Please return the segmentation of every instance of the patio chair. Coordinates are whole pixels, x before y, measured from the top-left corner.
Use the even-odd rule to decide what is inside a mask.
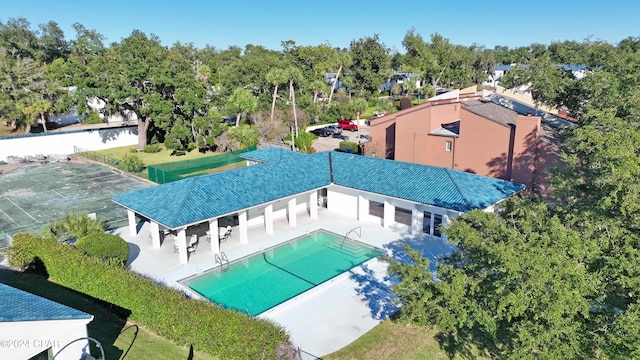
[[[219,228],[219,240],[222,241],[226,241],[231,234],[232,230],[232,227],[230,226],[225,227],[227,228]]]
[[[194,234],[192,234],[189,241],[187,248],[188,255],[196,252],[198,244],[198,235]]]

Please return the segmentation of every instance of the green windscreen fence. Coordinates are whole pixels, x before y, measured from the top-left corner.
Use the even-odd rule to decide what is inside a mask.
[[[216,169],[244,161],[239,155],[243,153],[256,150],[257,146],[252,147],[213,156],[197,159],[153,165],[148,167],[148,179],[159,184],[167,183],[180,180],[189,177],[214,172]]]

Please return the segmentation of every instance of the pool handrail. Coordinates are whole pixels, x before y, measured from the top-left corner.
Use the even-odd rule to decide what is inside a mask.
[[[343,238],[341,244],[340,249],[342,250],[344,243],[344,242],[349,236],[352,232],[356,232],[354,233],[359,237],[357,238],[361,238],[361,226],[358,226],[348,231]]]

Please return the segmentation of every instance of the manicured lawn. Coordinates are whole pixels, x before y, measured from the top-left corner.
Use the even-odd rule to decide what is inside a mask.
[[[181,161],[201,158],[219,154],[211,152],[201,153],[197,150],[193,150],[180,156],[171,155],[172,151],[165,148],[161,145],[162,150],[160,152],[154,153],[137,152],[137,145],[129,146],[113,148],[96,151],[94,152],[105,155],[111,155],[120,160],[125,154],[136,154],[141,159],[145,166],[171,162]]]
[[[165,148],[162,144],[161,147],[162,151],[154,153],[137,152],[137,145],[130,146],[120,147],[94,151],[92,152],[102,155],[111,156],[121,160],[126,154],[134,154],[140,158],[144,165],[143,170],[135,175],[148,179],[147,166],[172,162],[176,162],[195,159],[216,155],[221,153],[208,152],[206,153],[201,153],[197,150],[193,150],[182,155],[181,156],[171,155],[172,151]]]
[[[131,322],[127,321],[97,302],[81,294],[51,282],[41,276],[21,273],[12,273],[6,269],[0,273],[0,282],[52,300],[88,313],[94,315],[94,319],[88,325],[88,336],[97,339],[104,347],[106,359],[164,359],[168,360],[179,359],[215,359],[212,356],[195,350],[193,356],[189,358],[191,349],[187,346],[179,346]],[[97,357],[101,352],[92,347],[92,354]]]
[[[437,339],[438,330],[403,324],[389,319],[384,321],[351,344],[336,352],[323,357],[323,360],[388,359],[405,360],[440,359],[450,359],[449,355],[440,345]],[[472,349],[470,353],[465,354],[465,357],[455,355],[454,359],[470,358],[477,359],[489,359],[480,355],[476,349]]]

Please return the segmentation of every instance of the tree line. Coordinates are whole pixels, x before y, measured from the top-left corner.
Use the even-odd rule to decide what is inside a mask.
[[[192,44],[176,43],[170,46],[163,45],[158,37],[134,29],[128,37],[107,45],[103,35],[78,23],[72,25],[76,36],[69,40],[54,20],[34,28],[26,18],[13,18],[0,23],[0,119],[28,132],[35,123],[46,131],[46,119],[53,113],[65,113],[75,106],[81,116],[99,121],[99,115],[87,105],[87,98],[104,105],[101,116],[135,114],[139,122],[139,147],[152,143],[164,143],[169,149],[184,150],[228,149],[262,138],[276,142],[291,132],[295,137],[306,124],[356,117],[370,105],[385,106],[376,100],[382,83],[391,78],[395,71],[418,74],[418,78],[429,85],[418,90],[430,96],[436,87],[461,87],[482,82],[497,63],[527,63],[541,53],[549,52],[564,60],[580,60],[575,44],[565,43],[517,48],[454,45],[439,34],[433,34],[426,40],[412,28],[403,39],[404,53],[393,51],[379,40],[377,35],[353,40],[348,48],[336,48],[327,43],[314,46],[299,46],[292,40],[283,41],[281,51],[271,50],[259,45],[231,46],[222,50],[209,45],[199,49]],[[393,89],[393,93],[417,91],[414,81],[405,81],[402,88]],[[220,123],[234,116],[236,128],[227,128]],[[334,82],[343,86],[331,86],[326,74],[333,74]],[[253,128],[237,127],[241,122],[257,126]]]

